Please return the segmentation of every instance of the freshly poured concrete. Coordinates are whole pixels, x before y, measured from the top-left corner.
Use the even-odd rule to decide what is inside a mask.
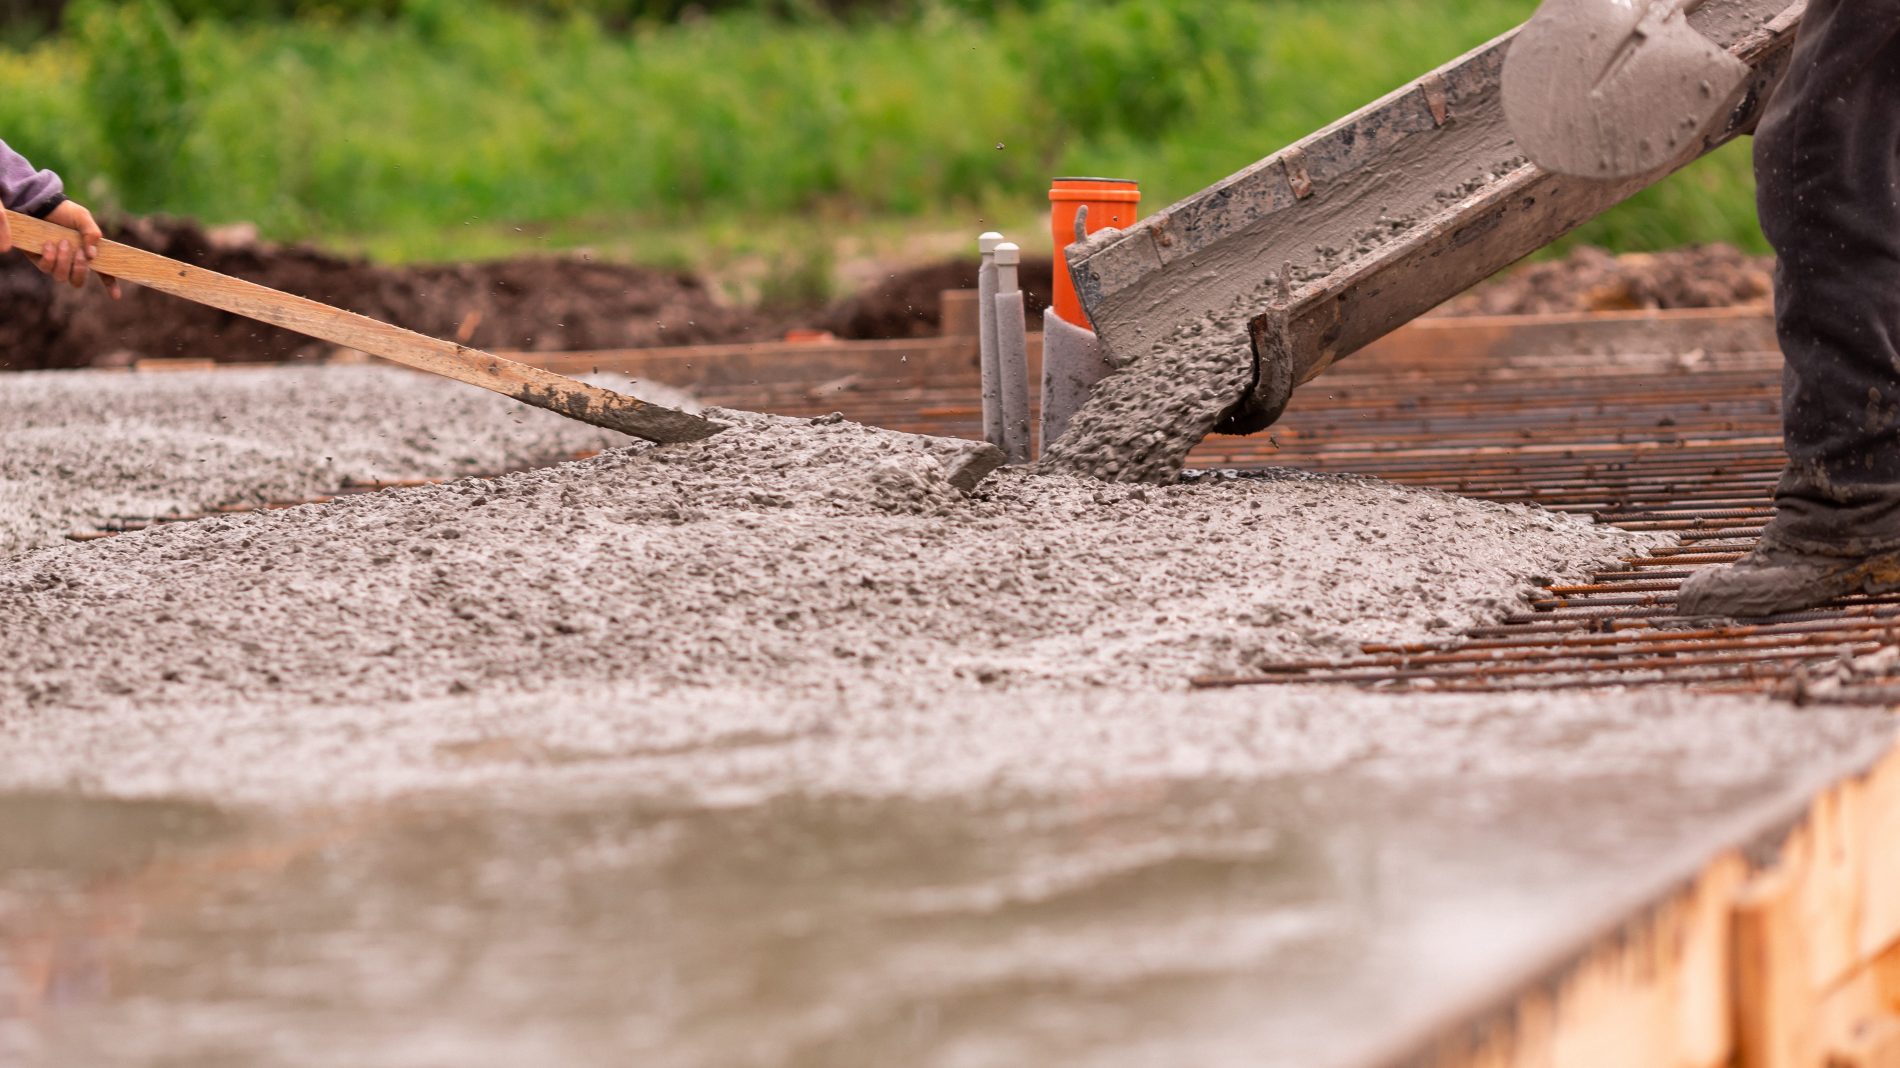
[[[1249,388],[1255,375],[1247,322],[1258,310],[1240,304],[1179,328],[1170,340],[1135,359],[1123,361],[1115,372],[1097,382],[1088,401],[1073,414],[1062,437],[1046,446],[1042,462],[1045,469],[1114,482],[1170,482],[1180,475],[1190,454]]]
[[[0,679],[0,710],[291,698],[304,701],[398,700],[495,689],[530,690],[564,682],[636,680],[658,686],[748,686],[776,695],[855,688],[932,690],[955,683],[1105,685],[1177,690],[1195,673],[1233,673],[1291,657],[1349,652],[1359,641],[1443,636],[1517,608],[1540,580],[1577,575],[1653,541],[1537,509],[1484,503],[1370,480],[1293,475],[1138,489],[1009,470],[966,499],[919,440],[831,420],[783,420],[723,412],[735,429],[693,445],[622,450],[554,469],[341,500],[334,504],[172,526],[96,544],[52,549],[0,564],[0,646],[17,652]]]
[[[1754,842],[1892,742],[1887,715],[1638,694],[1424,698],[1343,690],[1182,692],[1186,675],[1350,650],[1358,640],[1433,637],[1516,608],[1533,582],[1574,576],[1647,542],[1570,519],[1361,480],[1288,475],[1142,488],[1007,471],[965,497],[936,449],[839,421],[727,416],[736,430],[690,446],[626,449],[555,469],[175,526],[0,560],[0,1057],[25,1065],[1222,1065],[1361,1065],[1409,1048],[1427,1030],[1510,993],[1732,844]]]
[[[0,558],[58,542],[75,530],[92,529],[113,518],[201,512],[221,505],[301,498],[336,491],[347,479],[376,480],[446,477],[554,462],[575,453],[625,445],[627,439],[483,391],[434,377],[379,367],[308,368],[134,375],[86,372],[49,372],[0,376]]]
[[[68,718],[45,735],[91,729],[101,783],[209,787],[231,774],[269,795],[268,771],[288,770],[283,792],[391,779],[410,789],[391,803],[300,813],[92,801],[73,793],[0,796],[0,825],[37,831],[0,854],[0,986],[21,1009],[0,1017],[0,1053],[23,1065],[482,1066],[1232,1065],[1317,1067],[1383,1064],[1441,1026],[1514,994],[1640,907],[1660,901],[1726,846],[1768,843],[1814,791],[1870,761],[1892,731],[1886,715],[1644,695],[1394,698],[1288,691],[1187,695],[946,693],[929,702],[861,698],[769,704],[741,695],[654,698],[588,687],[525,698],[326,708],[269,716],[234,708]]]
[[[1275,421],[1295,390],[1333,364],[1638,192],[1669,168],[1749,127],[1787,54],[1799,8],[1785,0],[1727,0],[1703,5],[1686,21],[1664,0],[1547,0],[1542,18],[1521,37],[1502,36],[1356,112],[1124,230],[1103,230],[1071,250],[1082,300],[1118,371],[1105,381],[1045,457],[1057,469],[1122,481],[1167,481],[1214,425],[1259,429]],[[1585,150],[1582,174],[1608,175],[1632,166],[1651,173],[1606,182],[1574,181],[1529,164],[1520,137],[1563,143],[1569,128]],[[1723,50],[1749,55],[1763,81],[1721,132],[1698,138],[1715,114],[1726,114],[1741,63]],[[1533,85],[1500,86],[1503,65],[1526,38],[1534,53],[1542,42],[1559,62],[1513,64]],[[1552,72],[1582,76],[1587,92],[1550,92]]]

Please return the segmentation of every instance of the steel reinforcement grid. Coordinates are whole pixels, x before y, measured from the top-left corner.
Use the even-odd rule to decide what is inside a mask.
[[[1202,688],[1330,683],[1453,691],[1671,685],[1714,691],[1768,691],[1797,700],[1900,704],[1900,596],[1853,597],[1825,609],[1747,622],[1681,618],[1675,608],[1678,586],[1693,569],[1734,561],[1754,544],[1771,512],[1772,490],[1784,460],[1780,442],[1780,356],[1774,353],[1519,357],[1463,354],[1454,345],[1423,358],[1350,360],[1299,390],[1284,420],[1267,435],[1210,439],[1193,455],[1194,468],[1246,473],[1272,467],[1367,475],[1492,501],[1531,503],[1630,529],[1671,532],[1678,544],[1649,551],[1573,585],[1550,585],[1514,615],[1451,640],[1424,644],[1369,644],[1355,658],[1268,664],[1252,675],[1193,679]],[[715,400],[793,414],[840,411],[853,419],[922,432],[979,436],[980,415],[970,390],[862,382],[817,390],[736,391]]]

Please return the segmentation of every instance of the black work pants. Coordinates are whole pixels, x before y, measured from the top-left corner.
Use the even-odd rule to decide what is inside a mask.
[[[1784,357],[1784,422],[1789,464],[1777,491],[1777,512],[1768,536],[1785,545],[1806,551],[1851,555],[1900,546],[1900,0],[1810,0],[1787,77],[1761,121],[1755,146],[1760,217],[1779,258],[1776,275],[1777,326]]]

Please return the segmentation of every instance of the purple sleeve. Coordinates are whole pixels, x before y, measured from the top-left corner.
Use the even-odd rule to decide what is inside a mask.
[[[63,183],[57,175],[48,170],[37,170],[21,155],[0,141],[0,205],[24,214],[42,217],[65,201]]]

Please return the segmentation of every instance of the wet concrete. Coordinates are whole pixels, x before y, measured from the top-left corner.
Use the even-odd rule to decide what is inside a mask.
[[[1103,380],[1047,455],[1051,467],[1117,481],[1166,481],[1182,468],[1188,453],[1224,418],[1256,430],[1272,422],[1308,369],[1307,354],[1256,353],[1250,324],[1265,313],[1284,312],[1366,267],[1391,257],[1431,226],[1450,231],[1462,210],[1508,179],[1523,163],[1492,93],[1465,92],[1458,101],[1458,121],[1434,125],[1415,87],[1381,101],[1121,232],[1100,231],[1081,248],[1084,302],[1116,372]],[[1373,289],[1378,298],[1352,307],[1352,320],[1383,321],[1427,289],[1457,282],[1458,267],[1443,263],[1424,277]],[[1454,80],[1479,90],[1485,78],[1483,53],[1474,53],[1475,77],[1446,68]],[[1466,284],[1475,284],[1492,270],[1474,270]]]
[[[654,688],[749,687],[770,695],[1052,684],[1180,689],[1191,675],[1242,672],[1275,660],[1352,649],[1362,640],[1419,640],[1495,619],[1521,606],[1540,581],[1577,576],[1655,541],[1536,509],[1479,502],[1367,480],[1290,473],[1142,489],[1110,488],[1086,479],[1001,471],[968,497],[951,482],[957,472],[921,440],[832,419],[790,420],[717,412],[735,428],[700,443],[612,452],[558,468],[340,500],[330,505],[214,519],[0,561],[0,645],[19,653],[0,679],[0,711],[286,700],[327,703],[534,690],[566,682],[639,682]]]
[[[1589,178],[1609,179],[1652,173],[1679,158],[1732,104],[1750,68],[1691,24],[1678,3],[1622,3],[1615,0],[1547,0],[1513,41],[1503,80],[1504,104],[1514,137],[1526,154],[1547,170]],[[1765,20],[1742,5],[1715,3],[1699,21],[1749,21],[1751,28]]]
[[[296,499],[336,491],[345,481],[447,477],[555,462],[574,453],[624,445],[628,438],[532,409],[481,390],[429,376],[380,367],[312,367],[207,373],[125,374],[74,371],[0,375],[0,558],[58,542],[75,529],[92,529],[113,517],[195,513],[222,505]],[[655,395],[656,403],[675,404],[676,394]]]
[[[1045,468],[1114,482],[1163,483],[1176,479],[1184,469],[1188,455],[1247,392],[1256,374],[1248,331],[1250,318],[1260,310],[1253,304],[1238,303],[1180,327],[1169,341],[1132,360],[1110,351],[1106,360],[1116,370],[1096,383],[1088,401],[1072,414],[1062,437],[1046,447],[1042,463]]]
[[[513,781],[418,794],[379,807],[205,815],[203,808],[0,796],[0,827],[59,820],[69,852],[6,854],[0,889],[0,1049],[21,1065],[826,1065],[1361,1065],[1402,1053],[1435,1026],[1514,990],[1692,873],[1724,846],[1770,839],[1817,787],[1867,762],[1892,732],[1885,715],[1648,696],[1366,699],[1343,709],[1334,694],[1267,693],[1160,697],[1148,706],[1146,744],[1180,746],[1170,762],[1107,769],[1098,755],[1127,752],[1136,721],[1082,702],[1064,710],[1079,742],[1093,726],[1109,743],[1060,747],[1067,769],[914,792],[898,782],[837,790],[805,740],[754,739],[754,750],[792,749],[769,775],[692,747],[610,760],[609,774],[558,776],[546,765]],[[927,761],[945,740],[845,718],[832,742],[866,763]],[[1017,703],[992,696],[935,710],[977,724],[1009,720]],[[462,748],[460,758],[532,765],[504,748]],[[611,715],[612,703],[575,703],[547,719]],[[1172,726],[1195,719],[1224,721],[1228,739]],[[1010,761],[980,726],[973,747]]]
[[[1427,638],[1511,611],[1536,581],[1578,574],[1645,541],[1553,515],[1361,480],[1292,475],[1140,488],[1006,470],[964,493],[949,455],[916,439],[848,424],[726,414],[736,429],[695,445],[630,448],[554,469],[172,527],[0,560],[0,1064],[33,1066],[836,1065],[1357,1065],[1403,1049],[1433,1026],[1513,990],[1729,846],[1773,831],[1814,791],[1892,744],[1885,714],[1643,694],[1408,697],[1346,691],[1181,692],[1186,675],[1382,639]]]
[[[1166,481],[1210,428],[1255,433],[1275,422],[1297,388],[1333,364],[1636,193],[1657,174],[1601,182],[1569,180],[1529,165],[1506,117],[1499,81],[1512,41],[1507,35],[1123,231],[1102,231],[1070,250],[1082,301],[1116,368],[1046,454],[1051,467],[1121,481]],[[1576,19],[1546,37],[1561,64],[1522,63],[1532,74],[1575,73],[1573,59],[1587,56],[1586,85],[1633,57],[1633,69],[1607,78],[1601,126],[1579,131],[1591,160],[1621,166],[1611,155],[1628,136],[1650,165],[1678,164],[1747,127],[1787,57],[1786,38],[1740,39],[1789,7],[1785,0],[1727,0],[1703,7],[1686,27],[1678,16],[1654,25],[1659,40],[1618,56],[1623,38],[1572,39]],[[1734,72],[1739,64],[1721,50],[1733,46],[1753,57],[1755,89],[1729,129],[1698,138],[1736,83],[1708,81],[1712,65]],[[1577,99],[1523,91],[1527,129],[1564,132],[1550,117]],[[1600,7],[1625,16],[1626,31],[1651,4],[1606,0]],[[1552,0],[1546,11],[1575,12],[1599,0]],[[1620,111],[1639,110],[1641,123],[1618,124]],[[1652,75],[1659,82],[1651,100],[1640,91]]]

